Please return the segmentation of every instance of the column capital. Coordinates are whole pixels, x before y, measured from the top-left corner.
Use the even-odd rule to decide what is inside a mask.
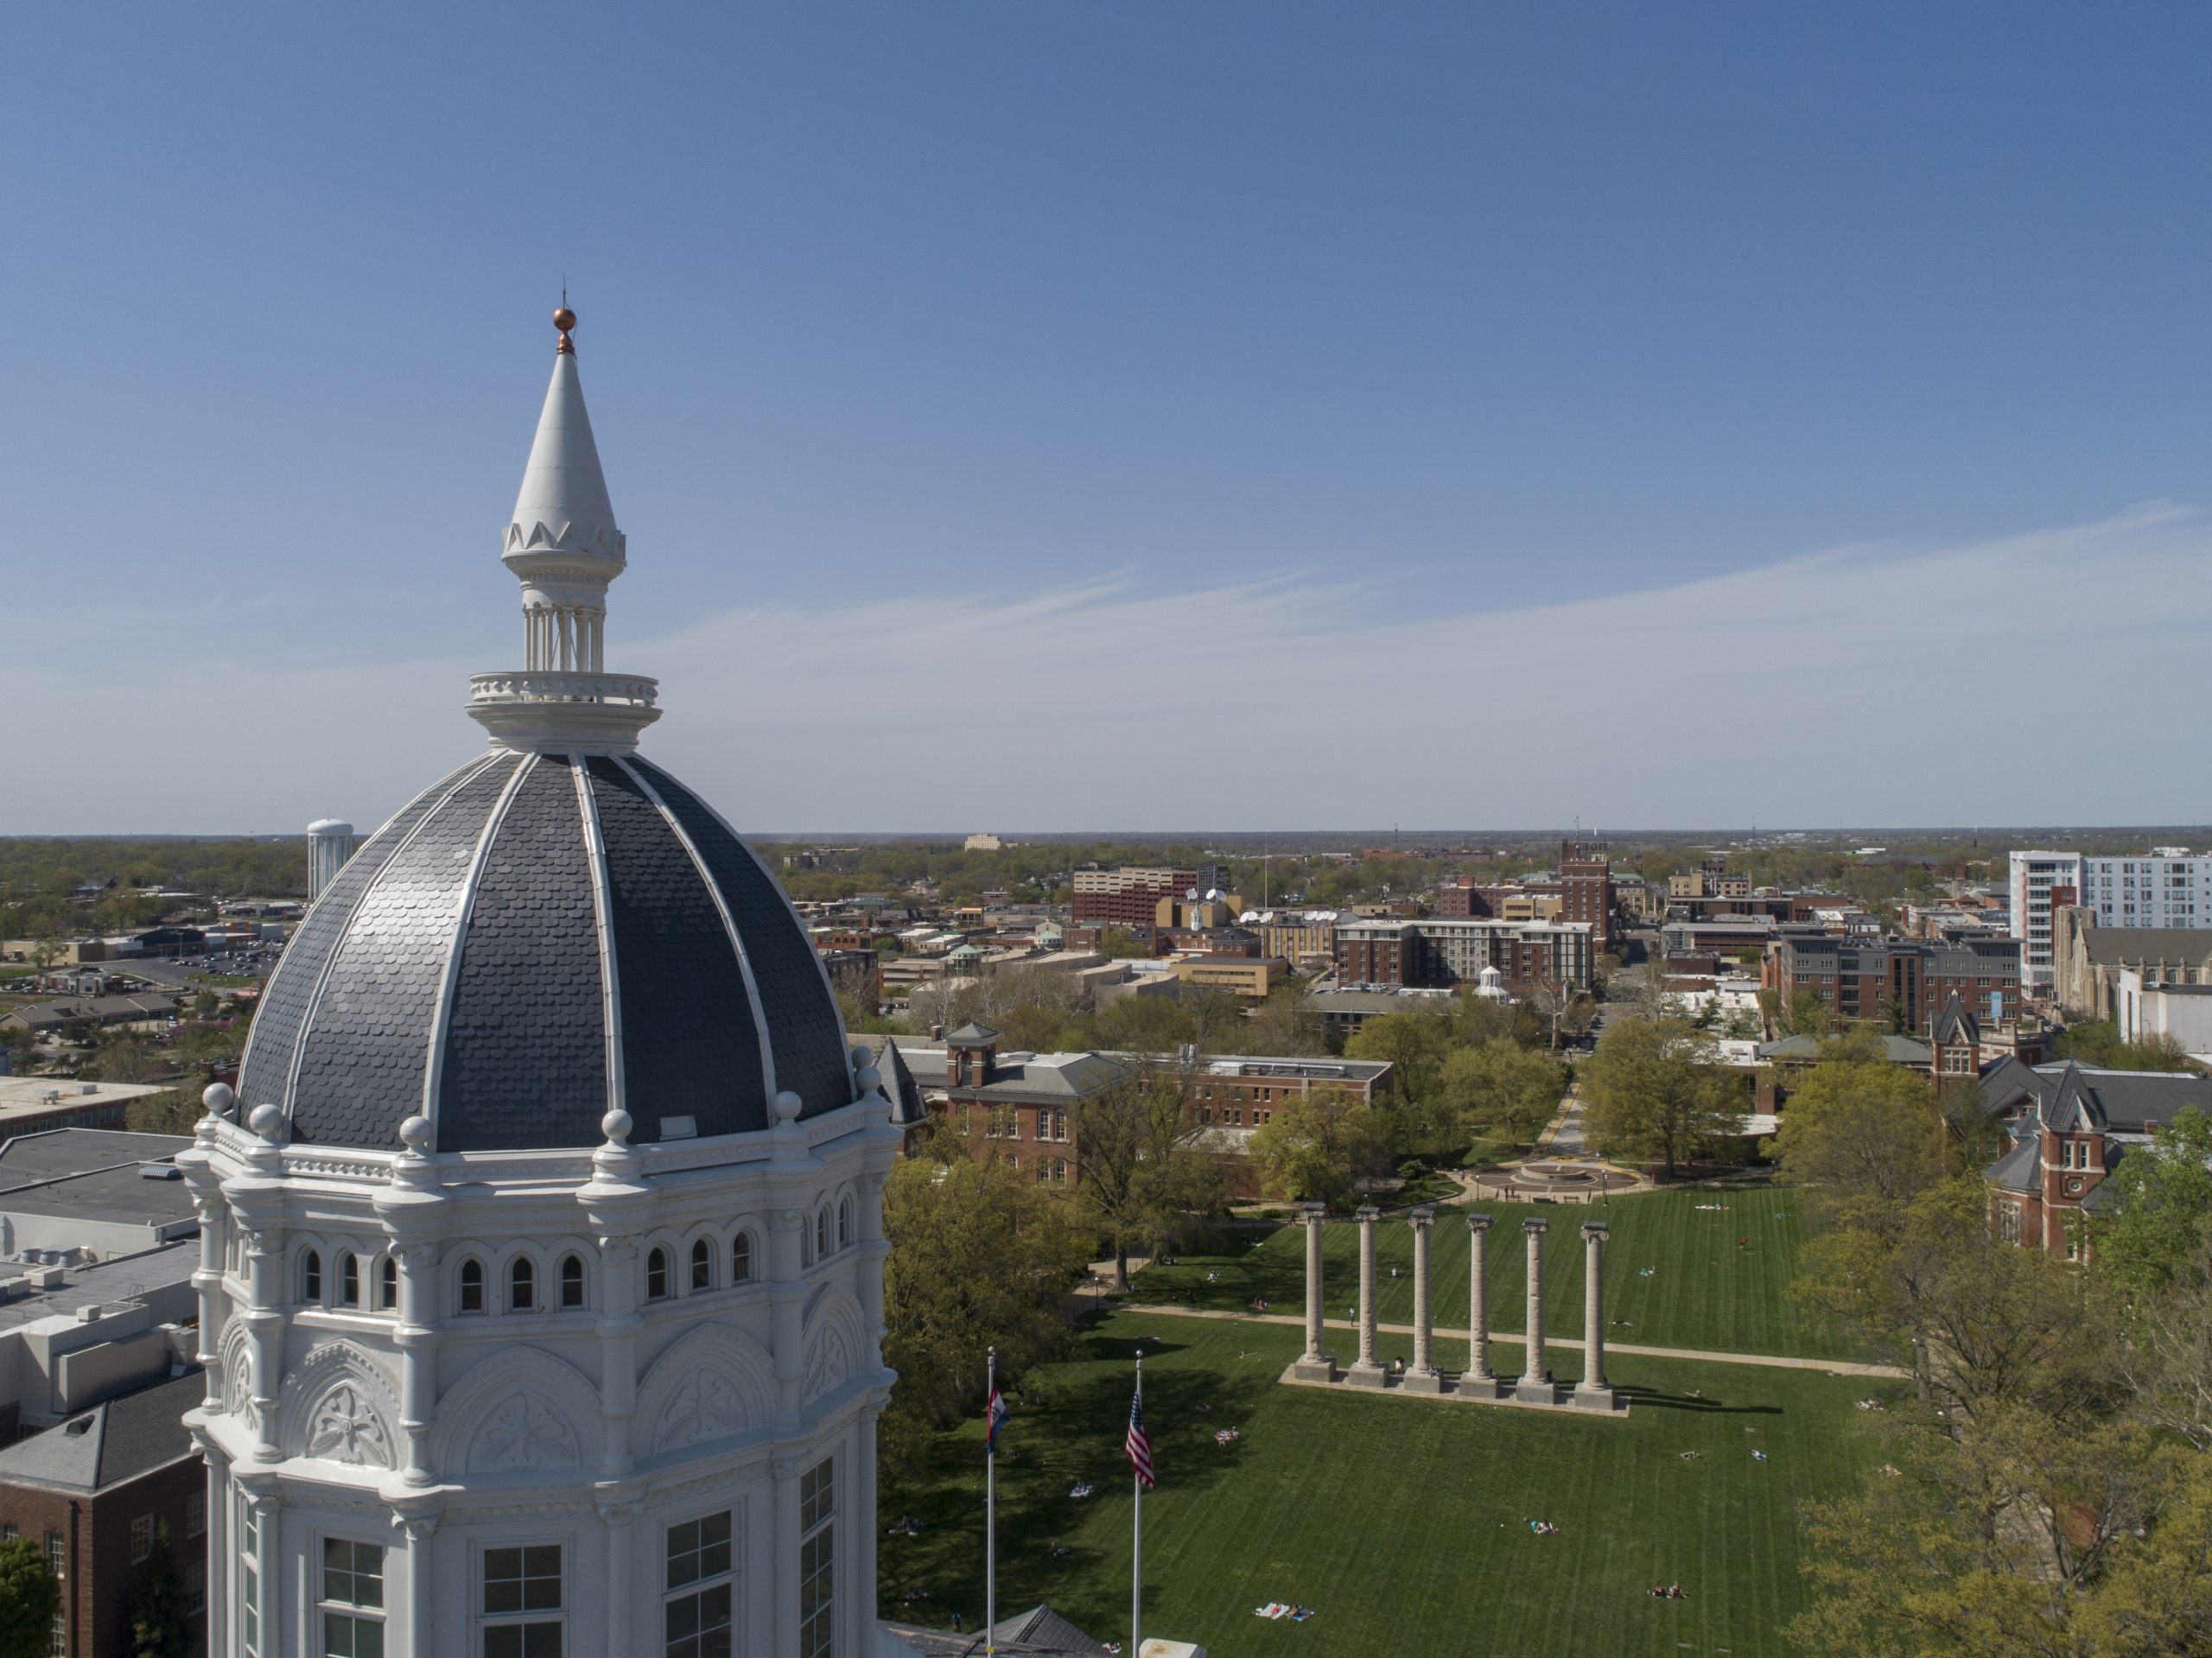
[[[1471,1233],[1486,1233],[1493,1225],[1494,1217],[1487,1213],[1471,1213],[1466,1216],[1466,1224]]]
[[[1524,1234],[1533,1236],[1545,1233],[1548,1229],[1548,1219],[1540,1217],[1529,1217],[1523,1219],[1522,1225]]]
[[[1327,1207],[1324,1203],[1310,1202],[1300,1204],[1301,1217],[1306,1224],[1311,1225],[1319,1224],[1326,1217]]]
[[[1355,1217],[1363,1223],[1370,1224],[1378,1220],[1380,1217],[1380,1209],[1373,1205],[1366,1205],[1357,1210]]]
[[[1602,1240],[1609,1236],[1609,1223],[1604,1221],[1590,1221],[1581,1223],[1580,1231],[1586,1240]]]
[[[1417,1229],[1427,1229],[1432,1225],[1434,1219],[1434,1211],[1433,1208],[1424,1205],[1413,1208],[1408,1217],[1411,1224]]]

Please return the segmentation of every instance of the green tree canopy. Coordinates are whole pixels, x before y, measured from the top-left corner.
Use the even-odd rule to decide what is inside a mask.
[[[1388,1172],[1391,1159],[1390,1134],[1382,1114],[1348,1089],[1317,1088],[1285,1102],[1251,1137],[1249,1152],[1264,1170],[1270,1191],[1296,1201],[1336,1203],[1348,1192]]]
[[[1741,1131],[1746,1098],[1743,1080],[1719,1064],[1714,1039],[1684,1020],[1628,1019],[1611,1025],[1580,1070],[1587,1134],[1601,1153],[1662,1163],[1671,1175],[1685,1159]]]
[[[35,1538],[26,1535],[0,1540],[0,1658],[44,1658],[49,1649],[49,1629],[60,1604],[59,1586],[48,1567],[42,1549]]]
[[[2212,1119],[2198,1108],[2186,1108],[2150,1145],[2129,1147],[2108,1179],[2119,1199],[2113,1210],[2094,1222],[2094,1259],[2099,1276],[2110,1280],[2132,1300],[2177,1283],[2212,1242]]]
[[[942,1166],[925,1157],[896,1162],[885,1188],[885,1229],[892,1247],[886,1264],[884,1359],[899,1375],[880,1427],[879,1445],[887,1463],[911,1471],[925,1454],[931,1432],[955,1420],[982,1394],[986,1349],[998,1347],[1002,1375],[1017,1375],[1064,1351],[1069,1337],[1062,1302],[1085,1268],[1088,1246],[1071,1228],[1067,1207],[1047,1198],[1030,1175],[995,1159],[975,1159],[956,1148]]]
[[[1128,1258],[1135,1250],[1174,1241],[1196,1220],[1216,1219],[1226,1206],[1224,1175],[1217,1158],[1204,1146],[1205,1130],[1184,1109],[1184,1079],[1167,1067],[1147,1062],[1136,1065],[1128,1076],[1076,1102],[1070,1111],[1077,1181],[1075,1192],[1078,1214],[1108,1242],[1115,1261],[1116,1286],[1127,1287]]]
[[[1460,1145],[1478,1134],[1517,1141],[1533,1141],[1560,1108],[1567,1081],[1563,1067],[1544,1053],[1522,1047],[1508,1037],[1497,1037],[1475,1046],[1455,1049],[1445,1058],[1435,1090],[1436,1100],[1448,1119],[1448,1128]]]

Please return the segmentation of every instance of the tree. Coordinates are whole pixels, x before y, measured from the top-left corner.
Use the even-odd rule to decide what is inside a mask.
[[[34,1537],[25,1535],[0,1540],[0,1658],[44,1658],[49,1648],[49,1631],[60,1603],[60,1589],[48,1566],[41,1546]]]
[[[165,1521],[156,1525],[151,1553],[142,1567],[130,1597],[128,1613],[132,1629],[130,1658],[183,1658],[193,1643],[193,1630],[183,1585]]]
[[[2189,1070],[2192,1064],[2179,1043],[2168,1034],[2158,1033],[2134,1043],[2123,1041],[2117,1026],[2107,1020],[2085,1020],[2069,1026],[2058,1037],[2057,1050],[2061,1058],[2072,1058],[2084,1064],[2107,1069],[2172,1071]]]
[[[1076,1102],[1071,1110],[1078,1211],[1109,1242],[1116,1262],[1116,1287],[1128,1287],[1128,1260],[1134,1250],[1172,1241],[1195,1218],[1212,1219],[1226,1204],[1222,1169],[1204,1144],[1205,1130],[1184,1109],[1184,1080],[1173,1071],[1147,1059],[1132,1066],[1126,1076]]]
[[[910,1471],[918,1467],[932,1432],[958,1419],[982,1390],[984,1350],[997,1346],[1003,1375],[1017,1375],[1063,1352],[1069,1337],[1062,1302],[1084,1270],[1089,1251],[1070,1228],[1067,1208],[1050,1200],[1030,1176],[995,1159],[976,1159],[955,1150],[943,1165],[922,1157],[896,1162],[884,1188],[885,1230],[892,1247],[886,1263],[884,1356],[899,1377],[880,1424],[878,1445],[887,1464]]]
[[[1276,1057],[1317,1057],[1329,1052],[1321,1022],[1308,1001],[1302,982],[1287,981],[1277,987],[1264,1001],[1250,1012],[1245,1033],[1245,1051],[1255,1054]]]
[[[1943,1134],[1929,1080],[1910,1070],[1847,1051],[1808,1068],[1792,1090],[1777,1133],[1777,1151],[1785,1179],[1805,1188],[1807,1206],[1816,1225],[1832,1228],[1866,1227],[1893,1242],[1914,1197],[1945,1177]]]
[[[1611,1026],[1580,1071],[1587,1134],[1599,1153],[1662,1161],[1670,1176],[1682,1159],[1743,1129],[1743,1081],[1718,1064],[1713,1039],[1680,1019],[1661,1020],[1624,1020]]]
[[[1442,1114],[1460,1146],[1477,1134],[1494,1135],[1518,1142],[1532,1141],[1560,1108],[1567,1084],[1563,1067],[1543,1053],[1529,1051],[1505,1038],[1495,1038],[1478,1046],[1454,1050],[1444,1062],[1435,1092]]]
[[[186,1089],[171,1089],[130,1100],[124,1105],[124,1127],[134,1133],[191,1135],[205,1110],[195,1090]]]
[[[2202,1258],[2212,1236],[2212,1116],[2192,1106],[2185,1109],[2147,1147],[2130,1147],[2107,1180],[2118,1199],[2111,1212],[2091,1220],[2097,1274],[2113,1281],[2131,1300],[2147,1296],[2180,1281],[2186,1271]]]
[[[1446,1020],[1428,1013],[1393,1013],[1369,1018],[1346,1040],[1344,1051],[1347,1058],[1389,1063],[1394,1068],[1393,1080],[1398,1098],[1412,1105],[1424,1102],[1450,1046],[1450,1028]]]
[[[1119,927],[1109,927],[1102,932],[1096,947],[1100,954],[1110,959],[1138,958],[1149,959],[1154,954],[1153,949],[1129,929]]]
[[[1381,1113],[1349,1089],[1318,1087],[1282,1103],[1252,1136],[1249,1152],[1261,1165],[1271,1191],[1295,1201],[1335,1203],[1345,1194],[1386,1172],[1390,1166],[1390,1137]]]

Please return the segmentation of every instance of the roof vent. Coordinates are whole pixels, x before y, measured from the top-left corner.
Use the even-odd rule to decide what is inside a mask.
[[[80,1436],[88,1432],[93,1422],[93,1418],[90,1415],[73,1420],[65,1425],[64,1432],[73,1436]]]
[[[170,1181],[182,1179],[182,1171],[174,1164],[163,1163],[149,1163],[140,1166],[139,1173],[141,1178]]]
[[[660,1119],[660,1138],[663,1141],[696,1138],[697,1134],[696,1117],[692,1115],[671,1115]]]
[[[102,1315],[104,1310],[101,1305],[95,1303],[81,1305],[77,1309],[76,1315],[78,1321],[81,1323],[95,1323]]]

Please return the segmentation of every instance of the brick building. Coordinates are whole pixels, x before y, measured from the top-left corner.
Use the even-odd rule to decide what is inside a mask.
[[[106,1401],[0,1451],[0,1533],[40,1538],[63,1592],[48,1650],[58,1658],[125,1658],[132,1648],[129,1599],[153,1549],[156,1527],[167,1526],[194,1631],[192,1651],[204,1650],[207,1478],[202,1459],[182,1421],[183,1413],[203,1402],[206,1379],[195,1369],[174,1380]]]
[[[1855,939],[1824,935],[1787,936],[1770,943],[1762,963],[1762,984],[1788,1003],[1802,990],[1814,993],[1837,1022],[1896,1022],[1912,1035],[1929,1036],[1953,996],[1986,1027],[2014,1023],[2020,1013],[2020,949],[2018,941],[2006,938],[1963,940],[1951,945],[1894,939]]]
[[[1614,893],[1609,857],[1604,846],[1563,841],[1558,871],[1561,904],[1558,918],[1562,923],[1589,924],[1594,950],[1601,955],[1610,949],[1613,933]]]
[[[1365,920],[1339,923],[1337,936],[1337,967],[1340,983],[1396,988],[1448,988],[1478,981],[1484,968],[1496,967],[1509,985],[1553,984],[1578,989],[1590,987],[1595,958],[1594,929],[1586,922],[1516,922],[1433,917],[1414,920]]]
[[[1985,1069],[1980,1079],[1987,1110],[2005,1125],[2013,1140],[2012,1149],[1985,1170],[1993,1230],[2005,1240],[2073,1259],[2085,1259],[2091,1248],[2087,1231],[2074,1217],[2095,1215],[2109,1203],[2108,1178],[2126,1156],[2147,1154],[2154,1136],[2185,1109],[2212,1109],[2212,1078],[2196,1072],[2142,1072],[2085,1068],[2072,1063],[2031,1067],[2008,1058]]]
[[[1073,873],[1071,919],[1077,924],[1123,926],[1148,937],[1160,899],[1181,899],[1198,885],[1198,870],[1125,866],[1115,870],[1077,870]]]

